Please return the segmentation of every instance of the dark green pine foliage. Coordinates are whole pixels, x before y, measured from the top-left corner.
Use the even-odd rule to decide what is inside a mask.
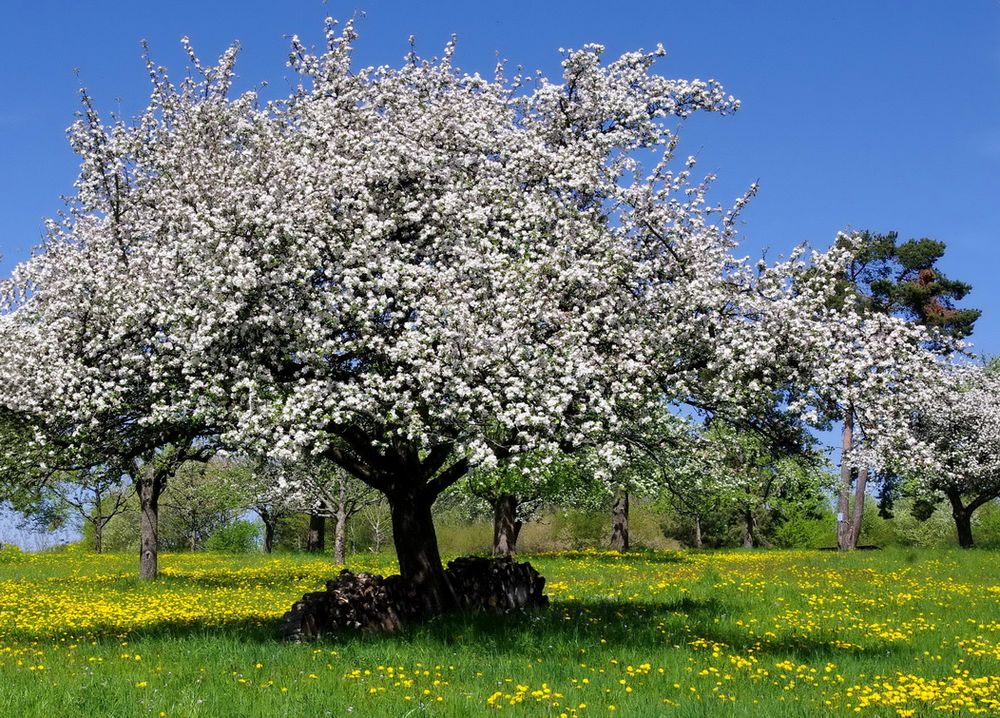
[[[970,335],[982,311],[976,309],[956,307],[956,303],[964,299],[971,290],[970,284],[946,277],[936,265],[945,253],[946,244],[929,238],[911,239],[899,244],[897,232],[878,233],[862,232],[862,249],[845,276],[845,293],[852,290],[872,310],[904,317],[939,332],[948,339],[962,339]],[[936,343],[935,349],[944,349],[944,343]]]

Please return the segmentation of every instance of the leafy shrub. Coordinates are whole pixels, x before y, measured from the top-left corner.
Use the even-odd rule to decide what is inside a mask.
[[[908,499],[898,503],[893,512],[892,526],[900,545],[923,548],[939,548],[956,546],[955,526],[949,510],[942,504],[932,505],[927,509],[925,504],[918,504]]]
[[[260,526],[254,522],[242,520],[238,520],[228,524],[216,530],[207,540],[205,545],[207,550],[230,553],[250,553],[257,550],[260,533]]]
[[[982,548],[1000,548],[1000,506],[994,501],[979,508],[973,516],[973,533],[975,545]]]
[[[816,548],[829,547],[836,544],[836,523],[832,514],[818,519],[801,514],[794,514],[775,527],[774,534],[774,545],[784,548]]]

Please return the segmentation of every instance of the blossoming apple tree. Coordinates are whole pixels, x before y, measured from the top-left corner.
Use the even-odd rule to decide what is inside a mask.
[[[827,301],[850,253],[850,241],[828,252],[767,265],[736,256],[735,220],[747,196],[726,211],[706,199],[711,178],[695,181],[693,158],[677,162],[676,120],[700,111],[729,114],[740,104],[713,81],[667,79],[652,71],[663,51],[629,53],[607,62],[598,44],[563,53],[562,77],[507,75],[501,64],[492,80],[455,69],[453,42],[436,61],[409,54],[401,67],[352,68],[353,27],[328,22],[325,50],[316,55],[295,38],[289,62],[302,80],[289,98],[265,104],[253,92],[231,97],[235,48],[208,68],[191,52],[192,75],[176,85],[152,62],[150,105],[136,121],[105,124],[89,107],[70,135],[82,161],[77,193],[63,222],[52,224],[46,246],[8,283],[0,330],[0,396],[8,409],[36,417],[39,442],[58,426],[67,441],[86,444],[108,416],[125,417],[119,427],[153,433],[166,446],[178,426],[251,452],[264,448],[277,458],[323,455],[388,497],[401,575],[421,588],[429,611],[447,608],[454,600],[441,566],[431,515],[434,498],[477,466],[488,467],[518,454],[591,448],[612,468],[620,461],[622,432],[666,404],[751,413],[762,397],[780,396],[790,410],[818,421],[831,403],[851,401],[863,417],[869,447],[876,447],[881,416],[902,410],[909,376],[925,371],[918,329],[890,317],[861,321],[849,308],[829,309]]]
[[[942,367],[937,382],[928,386],[922,396],[923,401],[911,419],[910,426],[917,440],[931,447],[928,460],[915,461],[913,455],[902,451],[894,465],[910,480],[912,490],[919,495],[944,495],[951,506],[959,545],[967,549],[974,545],[972,518],[976,510],[1000,497],[1000,372],[996,365],[985,367],[965,364]]]

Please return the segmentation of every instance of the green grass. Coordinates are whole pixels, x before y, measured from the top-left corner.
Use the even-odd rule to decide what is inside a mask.
[[[942,711],[1000,713],[1000,574],[996,552],[891,551],[850,554],[805,551],[612,553],[584,552],[526,557],[548,578],[553,604],[548,611],[526,615],[444,617],[395,636],[340,636],[312,645],[285,645],[276,640],[279,615],[304,591],[318,589],[335,571],[324,558],[168,554],[161,559],[166,576],[149,585],[135,580],[133,555],[96,556],[72,552],[0,557],[0,716],[472,716],[489,714],[535,716],[759,716],[878,715],[939,715]],[[355,556],[351,568],[391,571],[390,557]]]

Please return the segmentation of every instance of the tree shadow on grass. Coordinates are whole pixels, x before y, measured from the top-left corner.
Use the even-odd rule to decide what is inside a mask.
[[[865,649],[836,643],[837,636],[829,633],[756,637],[726,620],[739,606],[717,595],[706,598],[685,597],[672,601],[644,602],[559,602],[544,610],[504,615],[462,614],[439,617],[391,636],[344,634],[327,636],[319,645],[364,643],[384,645],[389,652],[403,644],[429,645],[454,651],[467,647],[477,652],[528,657],[555,656],[579,658],[581,648],[591,654],[605,652],[611,655],[654,655],[658,652],[680,649],[711,655],[712,644],[719,644],[723,654],[754,655],[761,661],[791,659],[806,663],[838,663],[846,657],[878,656],[881,661],[888,655],[904,656],[918,651],[910,645],[890,642],[877,646],[867,645]]]
[[[556,602],[545,609],[514,612],[509,614],[467,613],[446,614],[407,627],[395,634],[345,632],[331,633],[317,644],[382,643],[387,645],[425,643],[437,646],[469,645],[497,652],[526,653],[556,642],[565,646],[587,643],[611,646],[622,645],[662,646],[668,635],[683,639],[682,627],[695,616],[705,616],[708,620],[729,610],[720,598],[712,597],[704,600],[684,596],[674,601],[651,603],[616,601],[576,601]],[[134,627],[111,625],[48,633],[8,630],[5,635],[18,640],[56,640],[67,638],[148,639],[218,636],[237,637],[241,640],[272,643],[280,641],[281,617],[196,620],[166,619]]]
[[[409,627],[399,634],[393,635],[339,633],[328,636],[322,643],[340,643],[427,644],[443,648],[458,649],[465,646],[490,653],[538,656],[554,651],[578,654],[580,648],[637,648],[648,649],[685,644],[691,639],[684,629],[695,616],[709,622],[729,609],[719,598],[700,599],[685,597],[675,601],[650,603],[609,601],[570,601],[553,603],[549,608],[501,615],[481,613],[449,614]]]
[[[723,654],[754,655],[760,661],[794,659],[804,663],[839,662],[848,656],[879,655],[882,660],[888,653],[903,656],[917,649],[905,644],[889,643],[879,646],[867,646],[865,651],[834,643],[836,635],[825,634],[754,637],[727,619],[743,613],[745,606],[720,594],[706,597],[685,596],[671,601],[558,601],[546,609],[499,615],[473,613],[444,615],[406,628],[398,634],[362,634],[346,632],[331,634],[314,644],[317,648],[381,648],[389,655],[408,648],[429,649],[432,653],[469,651],[478,654],[535,658],[543,656],[579,659],[581,648],[591,654],[656,656],[656,652],[682,650],[710,655],[713,644],[720,644]],[[116,640],[127,636],[129,640],[189,640],[214,639],[279,646],[281,618],[221,620],[217,621],[161,621],[126,631],[117,627],[49,635],[7,634],[22,640],[54,640],[76,638]]]
[[[560,551],[556,553],[518,554],[516,559],[530,562],[536,560],[542,562],[549,560],[569,561],[578,560],[585,560],[588,564],[615,565],[626,563],[674,564],[672,565],[691,563],[692,559],[678,551],[659,551],[639,549],[634,549],[624,553],[619,553],[608,551],[598,552],[582,550],[576,551]]]

